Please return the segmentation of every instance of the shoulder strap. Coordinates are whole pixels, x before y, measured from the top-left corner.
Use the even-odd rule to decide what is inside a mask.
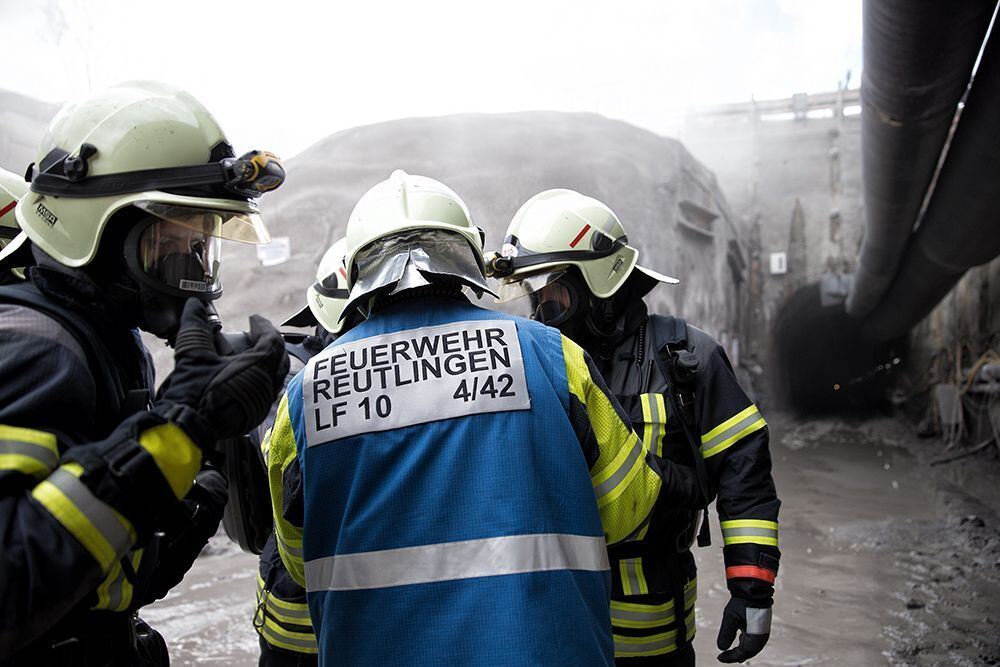
[[[119,415],[126,399],[126,393],[121,379],[115,371],[116,363],[105,348],[94,343],[100,339],[95,330],[76,313],[49,300],[30,282],[0,286],[0,301],[27,307],[42,313],[57,321],[68,332],[72,335],[85,354],[87,365],[95,381],[98,399],[98,411],[105,411],[106,416],[113,419]]]
[[[704,504],[704,512],[698,538],[698,544],[703,547],[711,544],[708,516],[708,506],[711,500],[707,470],[701,451],[700,442],[696,429],[695,404],[695,383],[699,370],[699,360],[689,347],[687,322],[679,317],[653,315],[648,318],[653,355],[667,384],[667,397],[679,418],[693,457]]]

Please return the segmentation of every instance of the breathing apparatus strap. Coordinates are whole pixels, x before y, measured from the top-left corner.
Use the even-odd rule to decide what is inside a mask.
[[[144,409],[149,394],[143,390],[143,397],[125,391],[121,377],[115,371],[117,365],[106,348],[98,343],[100,338],[96,332],[80,315],[49,300],[29,281],[0,287],[0,302],[28,307],[54,319],[76,340],[85,354],[87,366],[95,380],[98,411],[105,412],[105,417],[116,422],[121,420],[123,409],[134,410],[139,402],[144,403],[137,409]]]
[[[709,526],[708,507],[712,498],[708,482],[708,476],[699,440],[696,436],[695,394],[694,381],[699,371],[698,359],[688,347],[687,324],[683,318],[652,316],[647,319],[654,358],[667,384],[667,396],[673,410],[677,414],[693,457],[703,501],[703,515],[697,540],[699,547],[709,546],[711,542]]]

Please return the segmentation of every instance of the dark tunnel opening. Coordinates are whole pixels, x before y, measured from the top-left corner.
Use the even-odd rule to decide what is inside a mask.
[[[775,320],[773,346],[774,388],[779,399],[784,406],[801,413],[855,412],[875,410],[886,405],[893,374],[901,362],[903,344],[874,344],[862,337],[860,320],[847,315],[843,303],[822,306],[819,284],[809,284],[796,291],[782,306]]]

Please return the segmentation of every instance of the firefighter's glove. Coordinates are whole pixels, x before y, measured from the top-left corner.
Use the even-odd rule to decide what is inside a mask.
[[[182,427],[196,444],[203,449],[211,449],[216,441],[242,435],[258,425],[266,416],[281,388],[289,363],[282,338],[276,329],[263,317],[256,315],[250,316],[250,330],[247,334],[249,347],[243,351],[227,354],[217,345],[205,302],[193,298],[186,301],[174,347],[175,368],[161,388],[156,403],[156,412]]]
[[[754,608],[746,600],[733,596],[725,608],[717,642],[719,650],[724,651],[717,657],[721,663],[736,663],[745,661],[757,655],[765,646],[769,638],[772,614],[772,607]],[[739,643],[733,648],[729,648],[737,638],[737,631],[740,631]]]

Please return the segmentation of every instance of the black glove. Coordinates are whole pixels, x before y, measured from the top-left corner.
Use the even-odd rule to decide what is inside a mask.
[[[250,316],[250,331],[246,334],[250,348],[230,355],[220,352],[209,320],[206,303],[193,298],[186,301],[175,345],[175,368],[161,388],[153,411],[182,427],[195,443],[203,449],[210,449],[216,441],[245,434],[264,419],[281,388],[289,363],[283,340],[277,330],[263,317],[256,315]]]
[[[218,530],[228,498],[226,479],[216,470],[204,470],[196,476],[194,485],[167,521],[156,554],[156,566],[148,580],[136,585],[132,608],[137,609],[164,597],[175,586],[179,584],[209,540]]]
[[[758,608],[748,607],[748,601],[733,596],[725,608],[717,642],[719,650],[724,651],[717,657],[721,663],[733,663],[742,662],[756,656],[765,646],[769,638],[772,613],[771,607]],[[736,638],[737,630],[741,632],[739,644],[735,648],[729,649]]]

